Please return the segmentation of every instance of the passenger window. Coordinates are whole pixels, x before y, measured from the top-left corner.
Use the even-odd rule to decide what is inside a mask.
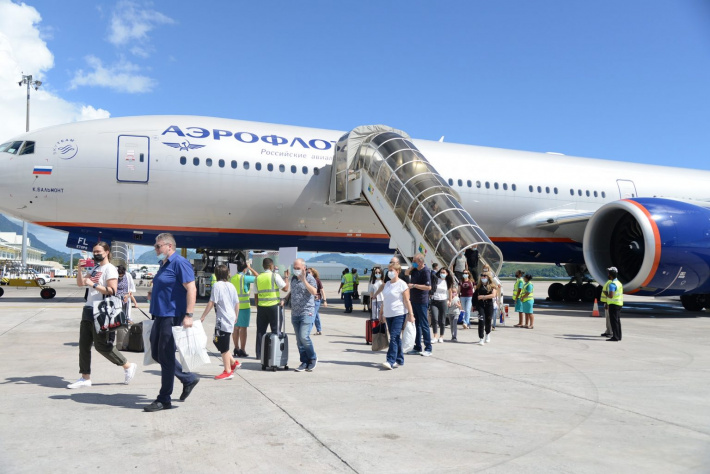
[[[554,194],[558,194],[558,188],[555,187],[554,190]]]
[[[291,167],[291,171],[294,175],[297,171],[297,167],[294,165],[292,165]]]
[[[267,170],[270,172],[274,171],[273,170],[273,166],[270,162],[268,165],[267,163]]]
[[[590,192],[588,189],[586,192],[586,196],[589,197],[590,197]]]
[[[494,185],[494,187],[496,190],[499,189],[499,185],[498,182],[495,182]]]
[[[507,183],[503,183],[503,190],[507,190],[508,188],[508,187]]]
[[[281,173],[285,172],[285,165],[281,164],[279,166],[279,170]]]
[[[485,187],[486,189],[490,189],[490,182],[485,182]]]
[[[516,191],[517,189],[516,184],[512,184],[511,189],[512,187],[512,191]]]
[[[593,191],[595,192],[593,193],[595,198],[599,197],[598,196],[598,192],[597,191]]]
[[[605,193],[603,190],[601,194],[602,198],[605,198]]]
[[[460,188],[463,184],[463,182],[460,178],[457,183]]]
[[[545,187],[545,190],[548,195],[550,193],[550,189],[549,187]]]
[[[238,165],[237,162],[238,161],[233,160],[232,159],[231,164],[232,169],[236,169]],[[246,167],[248,168],[248,162]]]
[[[34,152],[35,142],[33,141],[26,141],[20,153],[20,155],[26,155],[33,154]]]
[[[540,193],[542,192],[542,190],[541,186],[537,186],[537,192]]]
[[[243,168],[246,170],[248,170],[250,167],[250,163],[247,161],[246,160],[243,164]]]
[[[469,188],[472,187],[472,183],[471,180],[467,180],[467,185]]]
[[[453,181],[452,179],[448,179],[448,184],[451,186],[453,186]]]
[[[529,191],[532,192],[533,192],[533,187],[531,184],[529,187]]]
[[[207,158],[205,162],[206,166],[211,167],[212,165],[212,160],[211,158]]]
[[[218,163],[218,164],[220,168],[224,168],[225,166],[225,161],[222,159],[220,159]]]
[[[180,159],[180,163],[181,165],[185,165],[187,161],[185,156],[181,156]]]
[[[570,195],[573,196],[574,196],[574,190],[572,189],[570,189]]]
[[[198,166],[200,161],[199,158],[195,157],[193,159],[193,164],[194,166]]]
[[[577,190],[578,196],[582,196],[582,190],[577,189],[579,190]]]
[[[304,175],[308,174],[308,167],[304,166],[302,168],[302,172]]]
[[[314,173],[314,175],[319,175],[320,171],[317,167],[314,167],[313,171]]]
[[[476,181],[476,186],[477,188],[481,188],[481,183],[480,181]]]
[[[260,162],[257,162],[255,165],[255,169],[258,171],[260,171],[262,167]]]

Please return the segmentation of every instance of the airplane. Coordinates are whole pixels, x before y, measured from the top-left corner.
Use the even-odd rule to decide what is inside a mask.
[[[388,253],[398,244],[392,240],[398,232],[374,203],[386,200],[386,181],[379,196],[371,197],[377,174],[343,200],[336,198],[344,182],[362,185],[358,162],[369,168],[372,155],[341,163],[336,161],[339,152],[352,159],[347,148],[362,127],[349,132],[200,116],[165,115],[111,118],[54,126],[22,134],[0,145],[0,210],[20,219],[70,233],[68,241],[91,238],[150,245],[159,232],[172,232],[182,248],[253,249],[296,247],[302,251]],[[470,228],[482,230],[478,244],[491,245],[505,261],[561,264],[572,278],[568,285],[551,285],[549,295],[554,300],[592,300],[601,290],[579,275],[589,274],[600,283],[606,280],[606,267],[617,266],[626,294],[681,297],[685,309],[700,310],[710,304],[710,172],[688,169],[413,139],[400,130],[377,129],[395,136],[441,178],[444,194],[455,201]],[[426,208],[423,201],[401,216],[403,229],[411,231],[413,246],[426,250],[433,230],[415,224],[415,207]],[[440,255],[438,246],[429,255]]]

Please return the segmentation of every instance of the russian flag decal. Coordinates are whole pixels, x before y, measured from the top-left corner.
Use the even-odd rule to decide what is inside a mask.
[[[35,166],[33,172],[34,175],[51,175],[53,167],[51,166]]]

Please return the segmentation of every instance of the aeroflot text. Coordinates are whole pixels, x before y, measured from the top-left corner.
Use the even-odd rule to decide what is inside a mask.
[[[260,137],[256,134],[249,132],[234,132],[226,130],[216,129],[209,130],[201,127],[186,127],[184,132],[176,125],[171,125],[161,135],[173,133],[180,137],[201,138],[207,138],[211,136],[215,140],[220,140],[223,138],[233,137],[238,141],[245,143],[255,143],[260,141],[275,146],[287,145],[291,147],[298,145],[306,149],[329,150],[336,141],[329,141],[321,139],[312,139],[307,141],[299,137],[295,137],[289,141],[287,138],[275,135],[265,135]]]

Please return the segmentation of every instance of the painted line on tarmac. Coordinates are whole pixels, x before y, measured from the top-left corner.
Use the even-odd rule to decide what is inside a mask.
[[[38,315],[46,311],[46,308],[41,308],[38,312],[31,316],[26,319],[25,319],[14,326],[8,329],[2,333],[0,333],[0,337],[4,336],[4,335],[23,324]]]

